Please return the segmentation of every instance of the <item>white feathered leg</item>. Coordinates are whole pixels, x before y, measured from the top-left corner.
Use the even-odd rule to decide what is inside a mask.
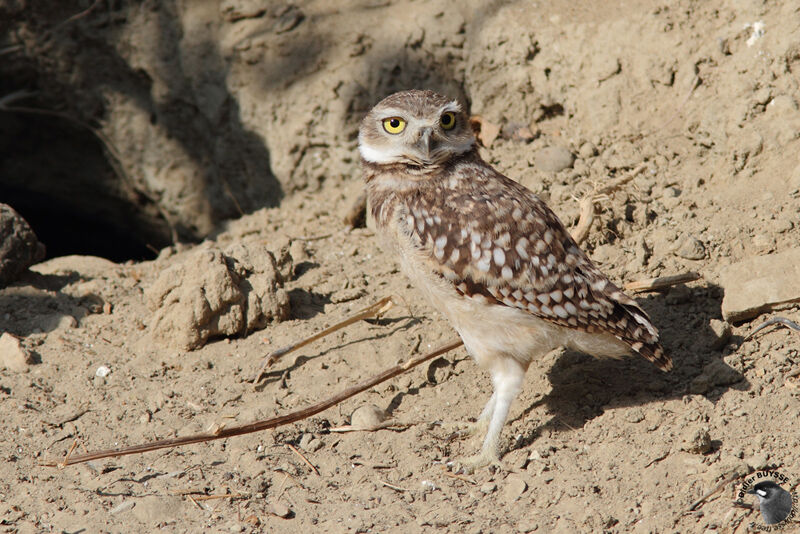
[[[508,415],[511,404],[519,392],[523,383],[526,367],[513,358],[498,358],[490,370],[494,388],[494,392],[481,415],[479,422],[488,419],[488,427],[481,451],[476,455],[465,460],[462,464],[462,469],[466,472],[471,472],[478,468],[499,463],[499,444],[500,436]]]

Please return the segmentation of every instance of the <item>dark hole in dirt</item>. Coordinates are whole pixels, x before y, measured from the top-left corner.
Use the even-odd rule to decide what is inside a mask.
[[[118,177],[108,159],[101,142],[88,128],[61,117],[21,112],[3,112],[0,116],[0,202],[9,204],[27,220],[47,249],[47,258],[75,254],[101,256],[117,262],[154,258],[157,250],[170,243],[169,228],[152,203]]]
[[[551,119],[558,116],[562,116],[564,113],[564,109],[561,104],[555,103],[556,104],[542,106],[542,112],[543,112],[541,120]]]

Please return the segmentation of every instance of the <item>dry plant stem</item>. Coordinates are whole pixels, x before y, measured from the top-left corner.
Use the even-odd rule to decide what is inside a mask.
[[[410,491],[406,489],[389,483],[380,479],[377,479],[378,482],[384,486],[395,490],[399,492],[405,492]]]
[[[63,468],[70,464],[68,463],[71,456],[78,444],[78,439],[75,439],[72,444],[66,455],[64,460],[56,465],[58,466],[56,467]]]
[[[318,476],[320,476],[318,469],[308,460],[306,456],[301,453],[298,449],[291,444],[287,443],[287,447],[298,456],[299,456],[306,465]]]
[[[201,510],[206,510],[206,508],[199,504],[192,495],[187,495],[186,497],[196,506]]]
[[[240,499],[249,498],[249,494],[235,493],[236,494],[212,495],[205,495],[193,496],[194,500],[199,501],[213,500],[222,499]]]
[[[602,187],[598,187],[586,194],[580,202],[580,214],[578,223],[570,232],[577,244],[581,244],[588,236],[594,219],[594,212],[595,204],[602,195],[607,195],[616,191],[629,182],[648,167],[643,163],[625,175],[612,180]]]
[[[336,324],[300,341],[276,350],[269,354],[260,368],[253,381],[253,384],[257,384],[262,377],[265,369],[271,366],[283,356],[326,336],[336,331],[349,325],[364,319],[380,316],[390,309],[394,304],[392,296],[388,296],[369,306],[360,310],[350,317],[341,322]]]
[[[695,272],[687,272],[682,274],[646,279],[630,282],[624,285],[624,290],[635,292],[655,291],[677,285],[682,283],[686,283],[700,279],[701,275]]]
[[[792,329],[796,331],[800,331],[800,325],[786,318],[782,317],[774,317],[767,320],[756,327],[745,337],[743,341],[746,341],[750,339],[757,333],[767,327],[776,324],[780,324]]]
[[[216,433],[203,433],[185,437],[161,440],[124,448],[104,450],[66,458],[62,462],[43,464],[47,466],[71,465],[106,458],[137,454],[167,448],[212,441],[267,430],[305,419],[340,403],[345,400],[409,370],[462,345],[462,341],[459,339],[451,341],[427,354],[412,358],[403,363],[390,368],[319,403],[291,413],[242,425],[225,428]]]
[[[705,494],[689,506],[681,515],[694,511],[707,500],[713,495],[730,483],[740,478],[739,476],[734,475],[734,476],[726,478]]]
[[[328,431],[338,433],[357,432],[362,431],[369,432],[391,428],[405,428],[414,425],[409,423],[403,423],[393,420],[389,420],[377,424],[377,425],[366,427],[361,427],[350,425],[329,428]]]

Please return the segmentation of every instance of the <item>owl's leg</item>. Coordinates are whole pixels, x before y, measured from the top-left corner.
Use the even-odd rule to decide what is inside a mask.
[[[493,390],[493,393],[490,398],[487,402],[475,424],[478,428],[479,427],[484,430],[488,429],[489,422],[494,411],[497,399],[497,392]]]
[[[520,391],[527,367],[512,358],[501,358],[491,370],[494,392],[492,397],[481,415],[479,422],[484,418],[485,413],[490,412],[491,415],[487,416],[488,427],[482,448],[478,454],[467,459],[462,464],[462,469],[466,472],[471,472],[478,468],[499,463],[499,440],[502,429],[506,421],[511,404]]]

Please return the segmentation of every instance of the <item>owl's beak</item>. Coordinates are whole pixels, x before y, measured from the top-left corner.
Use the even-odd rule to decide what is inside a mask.
[[[416,143],[416,147],[426,160],[430,160],[431,152],[433,148],[434,142],[432,138],[433,133],[433,129],[429,127],[423,127],[420,132],[419,137]]]

